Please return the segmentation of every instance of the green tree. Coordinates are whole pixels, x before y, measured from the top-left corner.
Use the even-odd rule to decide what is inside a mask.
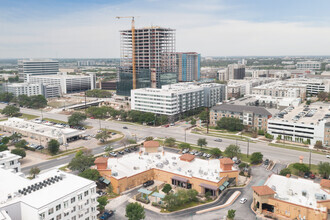
[[[71,161],[68,166],[71,170],[77,170],[80,172],[82,172],[87,169],[94,164],[94,159],[93,155],[88,152],[85,152],[81,150],[77,152],[75,156]]]
[[[16,148],[18,149],[15,149],[11,150],[11,153],[14,154],[21,156],[22,158],[26,157],[26,153],[24,149]]]
[[[196,125],[196,119],[192,118],[190,122],[190,123],[192,126]]]
[[[222,155],[222,153],[220,149],[218,148],[212,148],[211,150],[211,154],[216,157],[218,157]]]
[[[241,152],[240,147],[236,145],[230,145],[225,149],[224,153],[229,157],[232,158],[236,156],[236,157],[240,157],[239,156]]]
[[[162,190],[164,193],[168,194],[172,189],[171,185],[169,184],[165,184]]]
[[[36,109],[43,108],[47,106],[47,99],[42,95],[36,95],[34,96],[30,96],[30,102],[28,107]]]
[[[72,126],[80,126],[83,122],[84,121],[86,120],[86,115],[82,113],[78,112],[74,112],[68,119],[68,124]]]
[[[97,199],[97,200],[99,204],[98,205],[99,210],[102,212],[105,208],[105,207],[108,203],[108,200],[106,196],[102,196]]]
[[[192,150],[190,149],[192,148],[191,145],[188,143],[181,143],[180,142],[179,147],[181,150],[186,149]]]
[[[311,100],[307,100],[306,103],[306,105],[310,105],[311,104]]]
[[[103,132],[98,133],[95,137],[97,139],[102,142],[106,142],[110,137],[111,139],[111,137],[110,133],[106,130],[101,131]]]
[[[291,174],[291,170],[289,168],[285,168],[281,170],[279,174],[283,176],[286,176],[287,174]]]
[[[11,140],[15,142],[19,140],[20,138],[21,140],[22,135],[19,133],[16,132],[12,134],[9,138]]]
[[[197,144],[201,149],[202,150],[203,150],[203,146],[204,147],[208,144],[205,138],[199,138],[197,142]]]
[[[235,217],[236,210],[230,209],[229,211],[228,209],[227,217],[228,219],[233,220]]]
[[[309,172],[309,167],[307,165],[299,163],[294,163],[292,167],[297,170],[299,175],[303,175],[304,173]]]
[[[318,168],[319,174],[323,176],[323,178],[328,179],[329,179],[330,171],[330,163],[328,162],[320,162],[318,166]]]
[[[146,137],[145,140],[146,141],[150,141],[154,139],[152,136],[148,136],[150,137]]]
[[[243,123],[242,122],[239,118],[223,117],[218,121],[217,120],[217,124],[216,128],[219,129],[225,129],[231,131],[242,131],[244,127]]]
[[[93,169],[87,169],[85,170],[78,175],[87,179],[94,180],[92,181],[97,181],[100,177],[100,175],[98,171],[99,170]]]
[[[144,207],[138,203],[136,201],[135,203],[131,203],[127,204],[126,209],[126,215],[125,215],[128,219],[129,220],[138,220],[145,219],[145,214]]]
[[[106,117],[107,115],[107,108],[105,107],[99,107],[93,106],[91,107],[90,107],[86,110],[89,116],[90,114],[90,116],[98,119],[102,119]]]
[[[6,144],[8,144],[10,140],[10,138],[8,137],[4,137],[1,139],[1,143]]]
[[[113,150],[113,147],[109,145],[105,147],[104,151],[106,152],[107,156],[110,156],[110,152],[114,151]]]
[[[113,187],[111,183],[110,183],[107,188],[106,190],[108,194],[112,194],[113,192]]]
[[[244,170],[242,169],[247,168],[250,166],[246,163],[242,162],[243,163],[240,163],[238,167],[239,167],[240,170]]]
[[[208,117],[208,112],[206,111],[202,111],[199,115],[200,120],[205,121],[207,121]]]
[[[86,93],[85,93],[87,97],[105,98],[110,98],[112,97],[112,93],[108,91],[104,90],[96,89],[91,90],[86,91]]]
[[[316,141],[315,145],[313,146],[318,149],[322,149],[323,148],[322,141]]]
[[[258,164],[262,162],[263,158],[263,154],[260,152],[256,152],[252,153],[252,154],[250,158],[251,163],[254,164]]]
[[[25,148],[27,144],[27,141],[23,139],[21,140],[16,143],[15,142],[15,147],[18,148]]]
[[[8,102],[12,102],[11,101],[14,97],[13,93],[3,92],[5,93],[0,93],[0,101],[10,103]]]
[[[54,139],[52,139],[48,142],[47,146],[49,147],[47,147],[49,152],[53,155],[57,154],[59,151],[59,147],[60,145],[58,141]]]
[[[17,107],[12,105],[8,105],[2,110],[2,114],[3,114],[9,117],[15,117],[20,115],[20,109]]]
[[[164,142],[165,146],[174,147],[175,145],[176,139],[175,139],[171,137],[170,138],[166,138]]]
[[[5,145],[0,145],[0,152],[8,150],[8,147]]]
[[[30,176],[32,176],[32,178],[36,178],[34,177],[40,173],[40,169],[37,167],[32,167],[29,172]]]

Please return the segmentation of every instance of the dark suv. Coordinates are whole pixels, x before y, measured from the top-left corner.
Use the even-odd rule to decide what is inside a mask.
[[[144,187],[146,187],[150,186],[154,184],[154,181],[153,180],[149,180],[144,183],[143,184]]]

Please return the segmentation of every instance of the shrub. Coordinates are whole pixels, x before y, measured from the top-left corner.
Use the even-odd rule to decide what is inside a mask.
[[[274,136],[269,134],[270,133],[265,133],[265,137],[268,139],[269,139],[273,140],[274,138]]]
[[[263,158],[263,154],[260,152],[255,152],[251,155],[250,160],[252,164],[257,164],[261,163]]]
[[[281,170],[279,174],[283,176],[286,176],[287,174],[291,174],[291,170],[289,168],[285,168]]]
[[[258,131],[258,135],[265,135],[265,134],[264,130],[260,129]]]

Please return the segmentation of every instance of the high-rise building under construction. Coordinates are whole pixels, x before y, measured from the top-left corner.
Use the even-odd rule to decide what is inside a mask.
[[[132,29],[120,31],[121,41],[121,61],[118,71],[117,94],[119,95],[130,96],[130,90],[133,89],[133,85],[135,82],[136,88],[147,88],[145,87],[159,88],[163,85],[175,83],[177,82],[177,68],[175,50],[175,29],[156,27],[148,27],[146,28],[134,29],[134,40],[132,36]],[[134,65],[136,76],[134,80],[133,76],[133,69]]]

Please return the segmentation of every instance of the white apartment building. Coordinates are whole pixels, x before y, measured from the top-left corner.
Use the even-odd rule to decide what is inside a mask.
[[[95,182],[78,176],[60,171],[56,169],[37,175],[35,179],[30,180],[8,170],[0,168],[0,220],[58,220],[62,219],[75,220],[83,219],[84,220],[96,220],[98,212],[97,207],[98,204],[97,199],[96,186]]]
[[[164,85],[161,89],[155,88],[146,88],[131,90],[131,109],[159,114],[170,115],[175,115],[193,109],[200,107],[213,107],[216,103],[224,101],[225,95],[225,85],[212,83],[208,84],[184,83],[176,83],[178,84]]]
[[[26,76],[28,75],[26,74],[35,75],[48,75],[57,74],[58,71],[59,73],[59,62],[54,60],[37,60],[31,59],[29,60],[19,60],[18,63],[18,69],[19,77],[21,81],[25,81],[27,80]]]
[[[321,68],[321,62],[315,61],[304,61],[302,62],[297,62],[296,67],[297,69],[302,70],[320,70]]]
[[[294,79],[289,79],[288,82],[297,84],[298,85],[306,85],[306,91],[307,95],[316,95],[320,92],[329,92],[330,90],[330,79],[326,79],[308,78],[296,78]]]
[[[265,95],[273,97],[279,97],[296,98],[300,98],[304,100],[306,96],[306,85],[304,85],[298,84],[293,81],[289,81],[285,80],[287,81],[275,81],[271,83],[266,84],[252,88],[252,94],[255,95]]]
[[[20,161],[21,157],[21,156],[14,154],[10,153],[10,151],[8,150],[6,151],[4,151],[0,152],[0,167],[1,165],[3,169],[11,170],[16,173],[20,172],[21,170],[19,159]]]
[[[31,83],[38,83],[50,85],[59,85],[63,94],[78,92],[94,89],[96,88],[96,78],[95,74],[85,75],[69,75],[66,73],[59,73],[55,75],[37,75],[39,76],[31,75],[27,75],[27,81]]]
[[[295,107],[289,107],[281,112],[280,114],[268,120],[268,132],[273,135],[274,135],[275,139],[280,135],[283,140],[285,135],[287,141],[298,142],[308,141],[313,146],[318,140],[325,144],[325,139],[326,125],[330,120],[330,105],[326,103],[316,103],[307,108],[302,105]]]

